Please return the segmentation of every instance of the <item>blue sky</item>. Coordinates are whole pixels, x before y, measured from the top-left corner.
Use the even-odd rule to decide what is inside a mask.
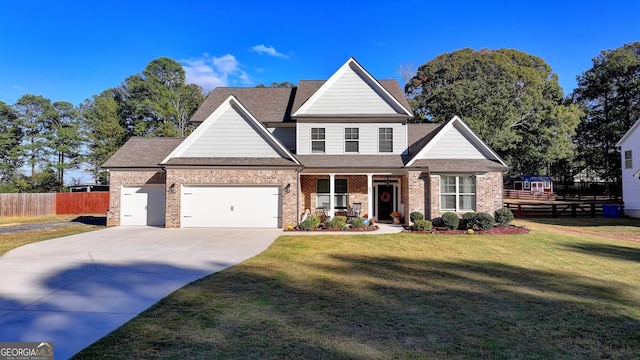
[[[108,88],[116,86],[128,76],[141,72],[151,60],[165,55],[179,61],[186,67],[189,79],[209,89],[215,86],[253,86],[260,83],[288,81],[295,83],[302,79],[326,79],[352,55],[376,78],[400,78],[400,65],[420,66],[440,54],[464,48],[482,49],[514,48],[543,58],[559,76],[560,83],[566,94],[575,87],[575,76],[591,67],[591,60],[602,50],[617,48],[626,43],[640,40],[640,2],[636,1],[371,1],[207,1],[173,0],[51,1],[3,0],[0,13],[0,100],[12,105],[21,95],[28,93],[45,96],[53,101],[68,101],[76,105]]]

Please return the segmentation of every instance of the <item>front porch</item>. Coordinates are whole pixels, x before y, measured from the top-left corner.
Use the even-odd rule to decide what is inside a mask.
[[[300,175],[301,193],[301,202],[302,212],[309,210],[311,214],[324,213],[329,217],[349,214],[355,203],[361,205],[360,216],[371,218],[378,222],[392,222],[391,212],[399,212],[408,222],[408,193],[407,176],[402,174],[384,173],[349,174],[340,173],[318,174],[302,174]]]

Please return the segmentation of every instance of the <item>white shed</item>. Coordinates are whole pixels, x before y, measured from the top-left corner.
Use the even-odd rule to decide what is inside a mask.
[[[622,193],[624,204],[624,209],[625,215],[636,218],[640,218],[640,118],[620,140],[616,145],[621,150],[622,180]]]

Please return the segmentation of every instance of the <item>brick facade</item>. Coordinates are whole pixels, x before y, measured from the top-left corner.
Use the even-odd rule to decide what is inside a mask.
[[[214,169],[191,170],[187,169],[166,169],[166,182],[169,186],[174,186],[175,191],[167,193],[166,217],[166,228],[180,227],[180,191],[181,185],[228,185],[232,186],[243,185],[276,185],[280,187],[282,195],[281,210],[283,228],[289,225],[295,226],[298,222],[298,213],[302,212],[297,208],[298,203],[297,182],[297,170],[286,170]],[[288,192],[283,189],[289,185]]]
[[[165,184],[165,173],[162,171],[116,171],[114,170],[110,172],[110,197],[109,208],[107,212],[107,226],[120,226],[120,219],[121,191],[122,185],[139,185],[139,186],[147,184]]]
[[[493,215],[493,212],[503,206],[503,195],[502,191],[503,185],[503,176],[502,172],[490,172],[476,176],[476,201],[475,212],[487,212]],[[432,218],[439,217],[444,213],[440,209],[440,176],[436,175],[431,175],[429,182],[430,186],[425,195],[428,200],[429,208],[425,210],[425,218]]]

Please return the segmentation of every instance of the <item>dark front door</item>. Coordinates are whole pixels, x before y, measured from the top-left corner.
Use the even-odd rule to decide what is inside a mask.
[[[378,185],[378,211],[377,215],[378,221],[383,221],[392,220],[390,215],[393,210],[393,192],[394,188],[393,185]]]

